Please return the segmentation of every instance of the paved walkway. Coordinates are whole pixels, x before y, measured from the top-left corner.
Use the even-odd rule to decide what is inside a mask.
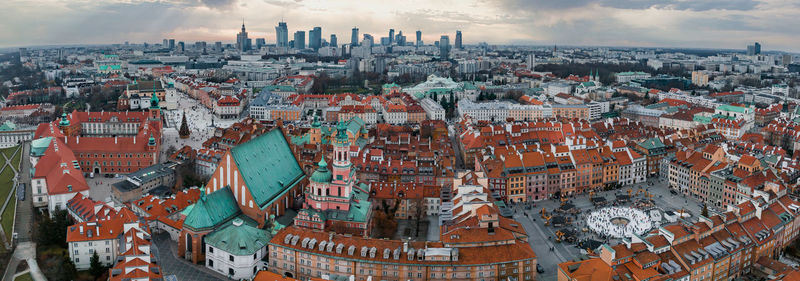
[[[31,242],[22,242],[17,247],[7,267],[4,275],[2,281],[13,281],[15,274],[14,272],[21,261],[25,260],[29,266],[29,270],[34,280],[39,281],[46,281],[46,278],[39,268],[35,258],[36,252],[36,244]]]
[[[154,250],[157,257],[164,276],[173,275],[177,276],[178,280],[216,281],[229,280],[221,274],[212,271],[204,266],[193,264],[177,256],[177,252],[174,247],[175,243],[171,241],[168,234],[162,233],[153,236],[153,240]]]

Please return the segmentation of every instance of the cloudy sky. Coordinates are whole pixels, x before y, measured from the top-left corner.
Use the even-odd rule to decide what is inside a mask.
[[[267,38],[267,43],[275,43],[274,27],[282,18],[288,23],[290,34],[297,30],[308,30],[315,26],[322,26],[325,39],[332,33],[337,34],[340,43],[348,43],[352,26],[377,37],[386,36],[389,28],[403,31],[411,41],[416,30],[422,30],[425,42],[432,42],[444,34],[449,34],[452,42],[455,30],[462,30],[465,43],[574,45],[723,48],[743,49],[754,41],[760,41],[765,50],[800,51],[800,1],[794,0],[481,0],[187,0],[3,0],[3,7],[0,11],[0,47],[35,45],[137,42],[161,42],[161,38],[174,38],[180,41],[192,42],[197,40],[232,42],[244,18],[251,38]]]

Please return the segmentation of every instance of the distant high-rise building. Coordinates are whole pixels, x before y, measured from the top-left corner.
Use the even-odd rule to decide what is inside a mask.
[[[305,32],[303,31],[296,31],[294,34],[294,48],[300,50],[305,49]]]
[[[761,44],[757,42],[756,42],[752,45],[748,45],[747,48],[747,54],[748,56],[752,56],[761,54]]]
[[[280,22],[279,21],[278,26],[275,27],[276,31],[276,46],[279,47],[288,47],[288,28],[286,22]]]
[[[216,43],[215,41],[214,50],[217,52],[221,52],[223,49],[222,43],[221,41],[217,41]]]
[[[357,27],[353,27],[351,35],[351,46],[357,46],[358,44],[359,33],[359,29]]]
[[[236,47],[240,52],[244,52],[249,50],[249,47],[247,42],[248,40],[248,35],[246,31],[244,21],[241,28],[241,32],[237,34],[236,39]]]
[[[163,39],[162,47],[167,47],[168,45],[168,39]]]
[[[308,42],[309,48],[316,50],[318,50],[321,46],[321,27],[315,27],[311,30],[309,30],[309,38]]]
[[[405,45],[406,38],[403,34],[402,31],[399,31],[397,35],[395,37],[395,42],[398,46],[402,46]]]
[[[462,34],[460,30],[457,30],[454,44],[455,49],[459,49],[459,50],[463,48],[462,43]]]
[[[330,37],[330,39],[329,46],[333,47],[337,47],[338,43],[337,40],[337,36],[335,34],[331,34]]]
[[[395,33],[394,29],[390,29],[389,32],[389,45],[391,45],[392,44]]]
[[[169,42],[168,47],[170,50],[174,50],[175,48],[175,39],[169,39]]]
[[[176,51],[180,52],[182,52],[180,53],[185,52],[185,44],[183,41],[179,41],[181,42],[178,42],[177,50]]]
[[[206,42],[204,41],[196,41],[195,44],[194,48],[199,51],[205,51],[206,49]]]
[[[535,68],[536,61],[535,54],[532,53],[528,54],[528,55],[526,64],[528,68],[528,70],[533,71]]]
[[[363,36],[363,40],[361,45],[366,47],[370,47],[374,45],[374,37],[370,34],[364,34]]]
[[[266,43],[265,38],[257,38],[256,41],[256,49],[260,49],[265,46],[266,46]]]
[[[439,41],[440,57],[443,58],[449,58],[449,52],[450,48],[449,41],[449,37],[446,35],[442,35]]]
[[[422,44],[422,33],[419,29],[417,32],[416,30],[416,46],[421,46]]]

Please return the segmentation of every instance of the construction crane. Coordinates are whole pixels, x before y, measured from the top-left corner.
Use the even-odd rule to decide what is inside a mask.
[[[565,234],[560,230],[557,230],[555,233],[556,237],[556,241],[559,242],[561,242],[562,241]]]
[[[544,225],[547,226],[549,226],[550,225],[550,221],[552,217],[551,215],[543,215],[543,218],[545,221]]]

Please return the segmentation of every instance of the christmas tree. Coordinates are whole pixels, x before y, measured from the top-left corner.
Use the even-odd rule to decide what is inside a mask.
[[[188,127],[186,117],[184,111],[182,118],[182,122],[179,130],[179,134],[180,138],[184,139],[189,138],[190,135],[190,131]]]

